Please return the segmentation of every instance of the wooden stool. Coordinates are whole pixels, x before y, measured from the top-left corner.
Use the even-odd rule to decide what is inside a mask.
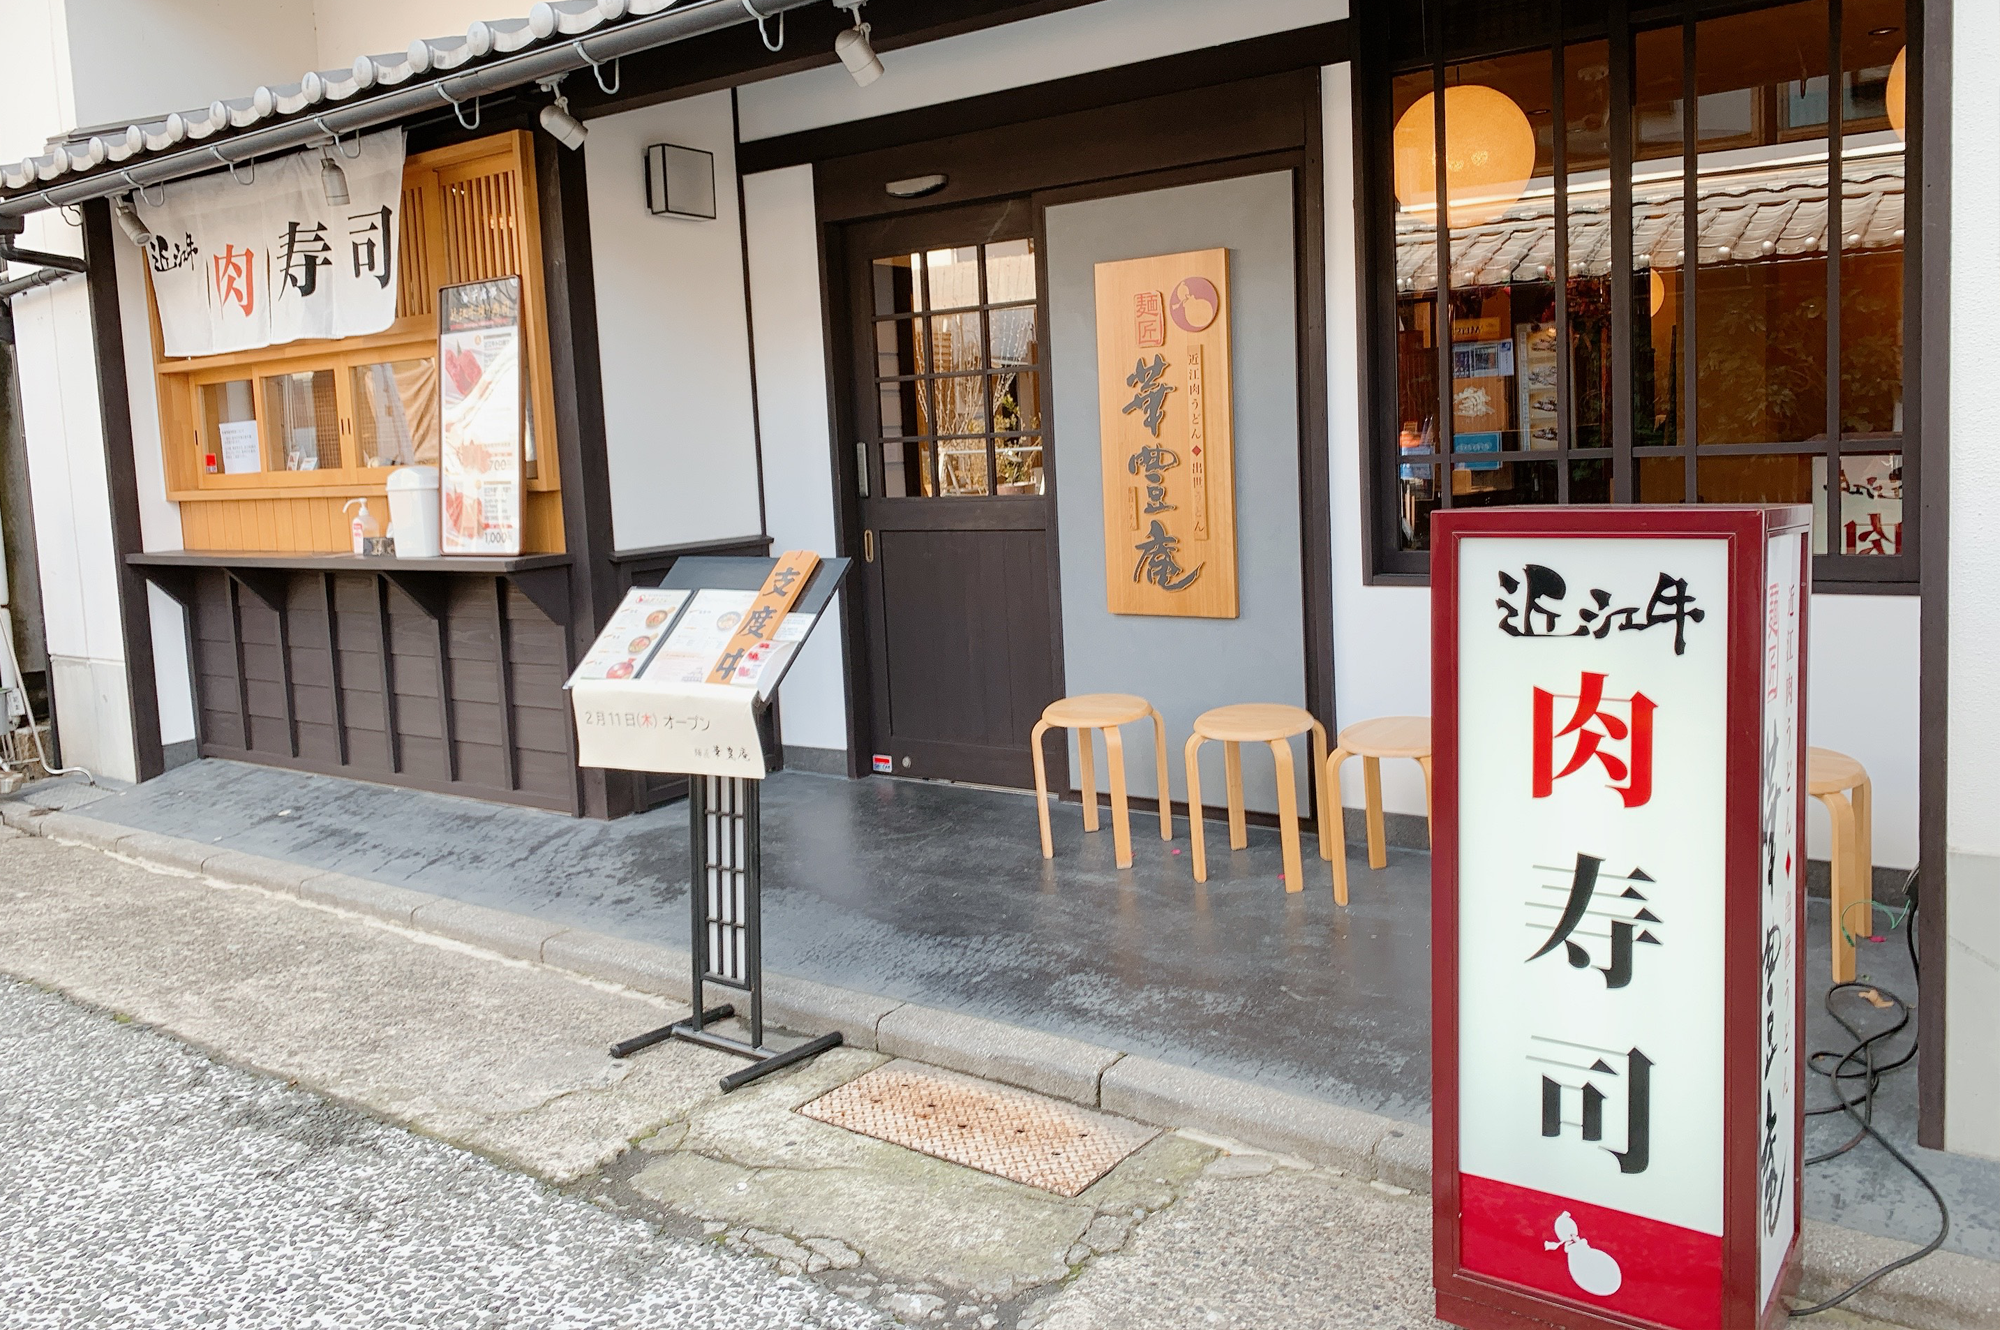
[[[1347,758],[1357,756],[1363,758],[1367,839],[1370,867],[1376,870],[1387,866],[1386,843],[1381,790],[1380,762],[1384,758],[1409,758],[1419,762],[1426,784],[1426,823],[1431,816],[1431,742],[1429,717],[1404,716],[1379,718],[1358,722],[1341,730],[1336,747],[1325,765],[1325,783],[1338,807],[1339,768]],[[1344,846],[1344,830],[1337,825],[1332,834],[1344,850],[1333,858],[1335,901],[1342,906],[1349,902]],[[1329,833],[1322,831],[1323,844]]]
[[[1827,807],[1832,823],[1831,878],[1830,894],[1832,918],[1831,953],[1833,982],[1846,983],[1856,978],[1855,949],[1843,934],[1843,926],[1855,906],[1866,902],[1867,910],[1853,930],[1863,936],[1873,935],[1872,874],[1871,782],[1861,763],[1843,753],[1814,747],[1808,750],[1808,793]]]
[[[1254,703],[1217,707],[1198,716],[1185,749],[1194,875],[1197,882],[1207,881],[1198,759],[1199,746],[1208,739],[1224,743],[1231,849],[1242,849],[1248,844],[1239,746],[1245,742],[1267,742],[1273,754],[1276,770],[1286,892],[1303,891],[1303,875],[1290,738],[1310,731],[1313,736],[1313,757],[1316,767],[1324,765],[1326,754],[1326,729],[1306,710],[1291,705]],[[1332,857],[1324,831],[1330,806],[1323,783],[1320,790],[1320,857]]]
[[[1146,699],[1133,695],[1105,693],[1063,698],[1048,705],[1032,733],[1032,749],[1043,858],[1053,858],[1042,736],[1053,726],[1078,731],[1084,828],[1094,833],[1099,825],[1091,731],[1102,731],[1106,751],[1113,819],[1115,860],[1118,868],[1129,868],[1133,863],[1120,725],[1151,717],[1155,733],[1161,838],[1170,841],[1172,816],[1163,718]]]

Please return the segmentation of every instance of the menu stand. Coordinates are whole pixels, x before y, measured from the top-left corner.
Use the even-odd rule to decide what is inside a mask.
[[[610,1055],[621,1059],[668,1040],[679,1039],[751,1059],[751,1064],[720,1079],[724,1093],[844,1043],[838,1030],[782,1050],[764,1044],[761,897],[761,780],[778,755],[769,695],[780,679],[758,687],[597,680],[573,686],[582,764],[681,772],[689,775],[691,1016],[611,1045]],[[757,590],[779,561],[767,558],[695,557],[678,560],[660,587],[669,590]],[[852,561],[836,558],[820,561],[790,612],[816,617],[824,611]],[[749,1038],[746,1042],[709,1028],[738,1014],[734,1003],[702,1006],[710,984],[747,994]]]

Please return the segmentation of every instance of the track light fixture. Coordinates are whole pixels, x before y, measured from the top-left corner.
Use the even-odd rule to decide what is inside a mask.
[[[871,43],[871,26],[860,19],[860,10],[865,0],[835,0],[836,7],[846,10],[855,21],[854,26],[837,34],[834,44],[835,53],[859,86],[868,87],[884,74],[884,68]]]
[[[128,197],[119,197],[113,205],[113,214],[120,227],[132,243],[142,248],[149,246],[153,237],[136,213],[133,205]]]
[[[576,150],[582,147],[588,135],[588,128],[570,112],[567,98],[560,90],[561,76],[541,81],[541,86],[553,94],[553,104],[542,109],[539,115],[540,126],[566,148]]]
[[[348,205],[350,199],[348,184],[343,170],[333,158],[323,152],[321,178],[325,201],[332,206]]]

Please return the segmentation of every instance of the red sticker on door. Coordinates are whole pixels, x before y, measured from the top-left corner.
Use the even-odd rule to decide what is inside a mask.
[[[893,761],[891,756],[883,754],[874,754],[872,760],[873,772],[888,774],[893,772]]]

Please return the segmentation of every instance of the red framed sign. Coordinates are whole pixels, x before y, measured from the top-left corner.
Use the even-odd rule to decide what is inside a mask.
[[[1439,1318],[1471,1330],[1548,1326],[1731,1330],[1780,1323],[1796,1266],[1802,1140],[1804,687],[1810,508],[1706,506],[1457,510],[1432,516],[1434,832],[1433,891],[1434,1274]]]

